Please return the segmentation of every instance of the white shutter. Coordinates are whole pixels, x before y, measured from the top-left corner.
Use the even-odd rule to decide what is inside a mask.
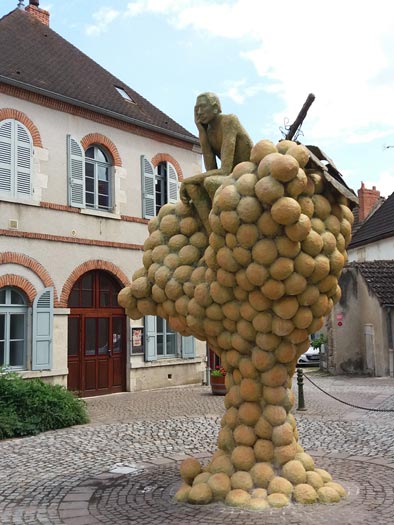
[[[167,188],[168,202],[172,203],[176,203],[178,199],[178,179],[176,171],[172,164],[167,162]]]
[[[182,339],[182,358],[194,358],[195,356],[195,340],[193,336],[183,336]]]
[[[145,331],[144,329],[145,337],[145,345],[144,343],[145,351],[145,361],[152,361],[157,359],[157,332],[156,328],[157,322],[156,316],[145,316],[144,321],[145,319]]]
[[[31,179],[32,157],[32,143],[30,135],[26,128],[23,125],[16,121],[16,140],[15,144],[16,148],[16,156],[15,154],[16,162],[16,196],[31,196]]]
[[[9,120],[6,120],[0,124],[0,192],[5,192],[11,195],[12,189],[12,177],[14,157],[12,153],[12,148],[14,133],[13,121]]]
[[[32,370],[47,370],[52,368],[52,348],[53,326],[53,287],[43,289],[42,293],[36,297],[33,303],[33,322],[32,326],[33,330],[32,345]]]
[[[149,161],[145,156],[141,156],[141,162],[142,196],[142,213],[143,217],[149,219],[155,217],[156,213],[155,211],[156,207],[155,198],[155,175],[154,170],[152,165]]]
[[[79,207],[85,207],[85,161],[84,152],[81,146],[74,138],[67,134],[67,149],[68,171],[68,201],[70,206]]]

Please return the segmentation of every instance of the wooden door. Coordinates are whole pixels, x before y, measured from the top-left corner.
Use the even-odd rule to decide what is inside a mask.
[[[92,396],[124,391],[126,386],[126,317],[122,309],[116,304],[116,297],[120,287],[112,282],[107,275],[103,277],[104,272],[89,272],[77,282],[70,297],[71,311],[68,322],[68,389],[79,392],[80,396]]]

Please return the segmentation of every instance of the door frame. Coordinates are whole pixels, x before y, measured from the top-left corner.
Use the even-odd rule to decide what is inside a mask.
[[[99,307],[100,287],[100,275],[105,273],[110,277],[117,289],[122,289],[115,277],[108,272],[101,270],[94,270],[84,274],[81,279],[88,273],[93,273],[93,282],[92,291],[93,307],[70,306],[69,319],[78,319],[78,334],[70,337],[70,321],[68,325],[68,332],[67,359],[69,372],[68,377],[68,389],[78,392],[79,397],[102,395],[126,391],[127,387],[127,355],[128,350],[127,335],[127,318],[123,308],[118,305]],[[85,323],[88,318],[98,319],[103,318],[108,319],[108,353],[102,356],[98,355],[97,340],[95,354],[90,357],[85,355],[85,345],[86,337]],[[86,365],[88,361],[95,361],[95,389],[86,390]],[[114,330],[113,321],[116,317],[121,319],[121,339],[120,352],[114,352]],[[99,363],[107,360],[107,387],[99,388]],[[74,353],[70,355],[70,343],[74,348]],[[78,279],[74,286],[80,281]]]

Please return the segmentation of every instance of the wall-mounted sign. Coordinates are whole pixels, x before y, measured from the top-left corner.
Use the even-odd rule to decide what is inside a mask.
[[[132,353],[143,353],[144,351],[144,336],[143,331],[144,331],[143,327],[132,327],[131,336],[132,338],[131,343],[132,349]]]

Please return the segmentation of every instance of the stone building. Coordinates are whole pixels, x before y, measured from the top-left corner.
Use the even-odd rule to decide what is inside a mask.
[[[150,317],[131,323],[117,303],[117,292],[130,282],[133,271],[140,267],[148,220],[157,213],[163,204],[177,199],[179,182],[185,177],[201,172],[201,153],[197,138],[49,28],[49,12],[41,9],[36,0],[24,8],[17,8],[0,20],[0,364],[18,371],[25,378],[38,377],[65,385],[85,396],[201,382],[204,370],[205,344],[173,333],[162,319]]]
[[[379,201],[379,195],[374,187],[367,217],[355,231],[348,250],[349,262],[343,271],[340,281],[342,292],[342,298],[334,308],[327,322],[329,337],[326,368],[333,373],[358,373],[379,376],[394,376],[393,340],[394,324],[394,193],[383,202]],[[360,207],[364,201],[360,197]]]

